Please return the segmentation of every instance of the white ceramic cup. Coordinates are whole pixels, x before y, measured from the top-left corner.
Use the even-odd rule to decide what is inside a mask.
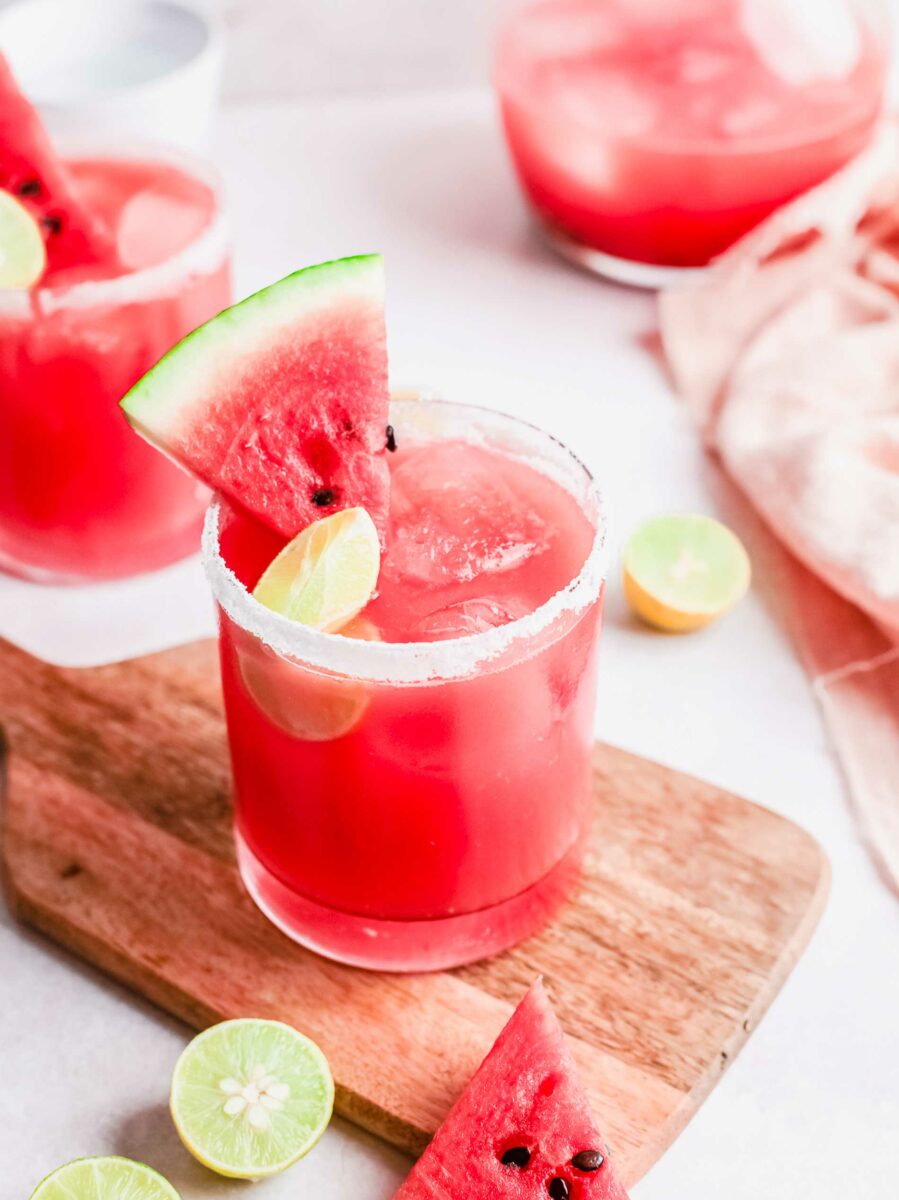
[[[189,0],[17,0],[7,7],[0,7],[0,45],[25,93],[35,103],[56,134],[77,138],[124,132],[201,151],[207,143],[218,97],[223,57],[224,33],[208,6]]]

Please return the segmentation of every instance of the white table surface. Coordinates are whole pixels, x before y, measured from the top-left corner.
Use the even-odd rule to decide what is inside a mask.
[[[217,151],[230,188],[236,233],[238,290],[243,293],[305,263],[376,248],[387,254],[393,383],[425,382],[455,397],[501,406],[548,426],[587,459],[609,495],[618,541],[644,515],[667,510],[701,510],[725,515],[753,545],[760,534],[754,520],[709,462],[640,339],[654,323],[649,297],[597,283],[557,262],[531,237],[502,153],[486,93],[243,108],[226,112]],[[610,586],[597,730],[606,739],[734,789],[802,823],[821,840],[833,863],[832,899],[814,941],[764,1021],[689,1128],[635,1190],[638,1200],[759,1200],[894,1200],[899,1192],[899,903],[881,881],[861,844],[804,675],[769,610],[770,584],[761,570],[749,599],[717,627],[687,639],[653,636],[628,618],[615,577]],[[186,1199],[247,1196],[246,1187],[218,1180],[193,1163],[179,1145],[165,1111],[169,1074],[188,1031],[39,937],[18,927],[3,912],[0,931],[0,1200],[20,1200],[47,1170],[72,1157],[106,1151],[139,1157],[164,1170]],[[156,648],[211,631],[211,614],[198,564],[192,561],[149,578],[115,586],[58,592],[0,580],[0,633],[56,661],[86,663]],[[284,1177],[253,1188],[260,1200],[305,1196],[350,1200],[387,1200],[409,1166],[405,1158],[336,1120],[317,1150]]]

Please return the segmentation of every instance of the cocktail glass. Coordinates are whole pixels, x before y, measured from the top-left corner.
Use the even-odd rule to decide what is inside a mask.
[[[625,282],[653,286],[675,281],[687,270],[702,267],[778,207],[834,173],[867,145],[883,105],[888,24],[882,0],[534,0],[517,6],[504,25],[497,46],[495,81],[508,145],[522,188],[549,242],[566,256],[594,271]]]
[[[326,956],[365,967],[404,971],[442,968],[491,955],[540,929],[576,884],[591,812],[591,776],[597,647],[603,595],[605,543],[601,501],[586,469],[567,449],[540,430],[508,416],[459,404],[406,401],[392,405],[391,418],[400,442],[460,438],[499,450],[548,475],[568,493],[573,513],[589,518],[592,543],[579,573],[539,608],[510,623],[468,636],[433,642],[387,643],[363,627],[351,637],[324,634],[296,624],[258,605],[230,568],[241,540],[240,519],[217,501],[209,510],[204,535],[205,564],[219,609],[222,676],[233,772],[238,863],[246,886],[261,909],[289,936]]]
[[[143,167],[177,172],[196,185],[196,209],[144,189],[129,195],[121,212],[133,262],[153,251],[151,242],[169,234],[175,221],[185,222],[185,240],[153,263],[113,275],[89,272],[26,292],[0,291],[0,570],[43,582],[81,582],[125,576],[163,566],[197,549],[208,493],[132,433],[117,404],[126,391],[177,341],[231,302],[229,248],[216,178],[208,166],[181,152],[148,146],[109,144],[67,150],[85,195],[99,205],[120,203],[132,169],[140,175]]]

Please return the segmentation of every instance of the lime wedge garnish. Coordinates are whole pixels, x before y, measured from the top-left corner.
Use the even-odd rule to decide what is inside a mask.
[[[744,547],[736,535],[720,522],[703,515],[673,515],[653,518],[645,522],[631,535],[624,552],[624,592],[634,611],[649,624],[668,632],[685,632],[703,627],[732,607],[747,592],[751,575],[750,561]]]
[[[276,1174],[303,1157],[317,1142],[330,1121],[335,1090],[326,1058],[316,1044],[288,1025],[270,1020],[240,1019],[219,1023],[197,1036],[183,1052],[174,1070],[170,1102],[172,1117],[184,1145],[199,1162],[219,1174],[233,1178],[256,1179]]]
[[[26,208],[8,192],[0,190],[0,289],[29,289],[41,278],[46,267],[46,249],[39,227]]]
[[[144,1164],[120,1157],[93,1157],[72,1161],[60,1167],[44,1179],[32,1193],[31,1200],[180,1200],[178,1193],[162,1176]]]
[[[357,507],[335,513],[308,526],[284,548],[267,568],[253,591],[254,597],[265,606],[297,622],[325,632],[337,632],[366,606],[376,587],[380,564],[380,548],[376,527],[365,509]]]

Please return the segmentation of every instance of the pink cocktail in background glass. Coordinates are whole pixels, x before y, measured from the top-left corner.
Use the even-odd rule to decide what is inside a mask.
[[[396,403],[391,412],[399,448],[391,457],[391,510],[377,594],[344,635],[319,634],[262,608],[247,592],[283,543],[223,505],[211,509],[204,540],[207,568],[220,609],[222,674],[234,779],[239,864],[248,889],[265,912],[294,938],[328,956],[367,967],[410,970],[442,968],[497,952],[538,929],[576,885],[591,809],[591,764],[604,553],[602,513],[590,476],[570,452],[545,434],[511,418],[460,404]]]
[[[178,153],[124,148],[72,155],[67,165],[84,205],[114,232],[119,262],[50,270],[31,292],[0,292],[0,569],[39,581],[72,582],[113,578],[163,566],[197,549],[208,493],[132,433],[117,406],[124,393],[176,342],[230,303],[229,251],[216,183],[206,167]]]
[[[494,75],[508,144],[524,192],[551,241],[568,256],[601,273],[635,283],[661,283],[673,269],[702,267],[784,202],[828,177],[866,146],[882,107],[886,61],[886,19],[881,5],[871,0],[535,0],[517,7],[500,32]]]

